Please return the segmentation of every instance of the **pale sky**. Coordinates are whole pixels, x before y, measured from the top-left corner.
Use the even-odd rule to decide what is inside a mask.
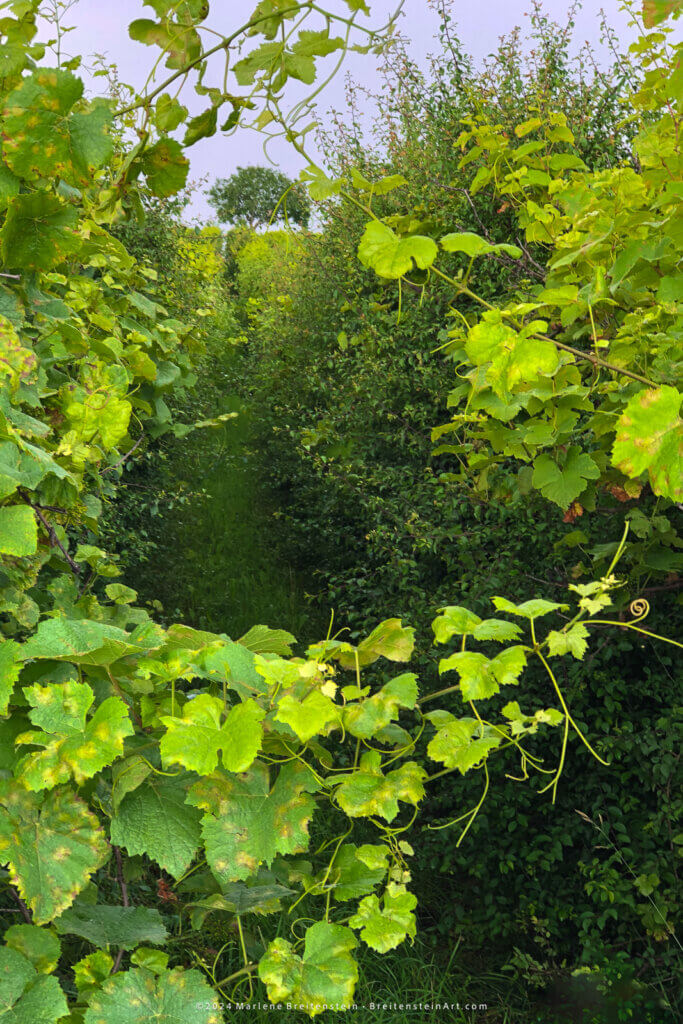
[[[66,16],[65,24],[75,26],[73,31],[64,37],[63,48],[68,53],[101,54],[118,66],[120,79],[139,88],[144,82],[159,50],[130,40],[127,25],[136,18],[155,18],[154,11],[141,0],[80,0]],[[452,9],[458,32],[468,52],[479,62],[496,49],[499,37],[511,31],[516,26],[529,24],[525,14],[532,0],[453,0]],[[194,180],[229,176],[237,166],[267,163],[262,149],[263,141],[255,132],[242,130],[230,137],[220,134],[200,141],[187,151],[191,164],[190,177]],[[409,41],[409,53],[421,66],[428,54],[439,49],[435,36],[439,20],[427,0],[405,0],[399,23],[400,31]],[[577,46],[587,40],[599,50],[598,27],[599,12],[603,8],[625,47],[632,38],[626,16],[619,8],[619,0],[585,0],[576,18],[575,38]],[[328,108],[344,109],[344,72],[349,71],[356,80],[371,87],[378,83],[377,56],[351,54],[340,74],[326,88],[318,100],[318,114],[324,119]],[[248,18],[257,0],[212,0],[210,16],[205,24],[227,34]],[[304,162],[285,142],[278,142],[269,147],[269,155],[287,173],[296,177]],[[368,0],[372,16],[363,23],[381,25],[395,9],[397,0]],[[568,0],[545,0],[544,9],[564,25],[567,17]],[[208,220],[212,214],[200,189],[195,194],[189,215]],[[193,113],[198,113],[209,104],[189,87],[180,97]],[[341,0],[329,0],[323,7],[348,13]],[[297,83],[292,83],[286,96],[295,102],[302,94]],[[321,62],[321,68],[332,68],[336,54]],[[87,84],[92,93],[102,88],[96,79]],[[40,36],[47,39],[50,30],[46,27]],[[161,68],[164,77],[170,73]]]

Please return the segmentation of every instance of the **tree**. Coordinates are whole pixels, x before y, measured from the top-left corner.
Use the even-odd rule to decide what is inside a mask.
[[[215,208],[219,222],[235,225],[245,225],[252,229],[273,222],[289,220],[303,227],[307,226],[310,214],[310,203],[303,188],[281,172],[267,167],[250,166],[240,167],[227,179],[218,179],[208,192],[209,202]]]

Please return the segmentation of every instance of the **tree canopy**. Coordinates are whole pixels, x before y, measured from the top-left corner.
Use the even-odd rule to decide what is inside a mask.
[[[252,229],[285,220],[306,228],[310,215],[310,204],[303,188],[280,171],[267,167],[249,166],[240,168],[227,179],[218,178],[208,193],[209,201],[214,208],[219,222],[235,226],[243,225]]]

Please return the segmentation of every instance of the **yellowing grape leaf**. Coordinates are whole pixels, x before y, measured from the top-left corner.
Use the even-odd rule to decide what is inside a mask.
[[[216,994],[199,971],[178,968],[172,971],[161,971],[156,977],[148,969],[134,968],[116,974],[105,982],[100,989],[91,994],[83,1020],[85,1024],[146,1024],[153,1021],[159,1024],[223,1024],[222,1012],[216,1007]]]
[[[463,774],[475,767],[487,758],[489,751],[499,746],[503,738],[500,733],[496,733],[488,726],[484,726],[484,736],[481,735],[481,722],[472,718],[457,719],[448,713],[448,720],[444,721],[444,716],[434,719],[434,724],[438,724],[437,732],[428,745],[427,752],[431,759],[444,764],[446,768],[456,768]]]
[[[356,913],[349,920],[349,926],[355,929],[361,929],[361,937],[366,944],[376,951],[383,953],[395,948],[408,937],[414,939],[416,932],[416,920],[413,911],[417,903],[417,898],[406,890],[405,886],[389,882],[381,903],[376,895],[367,896],[361,902]]]
[[[67,782],[72,777],[80,783],[91,777],[122,754],[124,737],[134,734],[125,703],[118,697],[109,697],[100,704],[91,718],[86,723],[86,714],[94,700],[94,693],[88,684],[71,681],[65,683],[24,687],[24,693],[31,708],[29,718],[42,729],[19,734],[17,744],[31,744],[45,749],[26,754],[16,766],[15,774],[28,789],[36,791]]]
[[[266,713],[252,698],[230,708],[221,723],[224,707],[223,701],[208,694],[201,694],[185,704],[182,718],[161,715],[161,719],[167,730],[160,743],[162,760],[165,766],[175,763],[203,775],[209,775],[216,769],[220,750],[223,764],[231,772],[242,772],[249,768],[261,747],[263,732],[261,722]]]
[[[258,977],[266,984],[269,998],[274,1003],[285,1001],[304,1007],[309,1016],[313,1017],[323,1012],[325,1007],[338,1004],[351,1005],[358,976],[357,966],[350,952],[358,944],[350,928],[319,920],[306,930],[303,957],[299,956],[287,940],[279,938],[270,943],[259,964]]]
[[[188,802],[206,812],[202,821],[202,830],[209,867],[222,885],[249,878],[261,864],[269,865],[277,853],[285,854],[301,852],[308,848],[308,826],[317,804],[310,794],[316,792],[319,785],[312,773],[299,762],[288,762],[281,769],[271,789],[269,768],[258,761],[245,775],[229,775],[219,772],[198,781],[189,790]]]
[[[73,185],[85,185],[90,183],[96,170],[107,161],[113,150],[113,142],[108,132],[112,117],[111,104],[105,100],[96,100],[87,108],[75,112],[71,109],[82,99],[84,83],[68,71],[52,68],[41,68],[23,79],[21,83],[5,100],[5,112],[3,152],[8,165],[21,178],[29,180],[58,177]]]
[[[93,873],[106,862],[111,852],[99,822],[73,790],[65,787],[40,795],[27,792],[25,788],[12,780],[0,780],[0,862],[9,864],[10,879],[33,912],[35,924],[46,924],[71,905],[77,894],[85,887]]]
[[[19,557],[34,554],[37,549],[37,524],[33,510],[27,505],[14,505],[0,508],[0,553]]]
[[[640,391],[630,399],[617,423],[616,437],[612,453],[612,461],[627,477],[635,478],[647,471],[653,493],[679,501],[683,499],[682,465],[683,461],[683,422],[680,416],[681,396],[675,387],[663,386],[659,388]]]
[[[383,776],[381,769],[381,754],[376,751],[369,751],[362,755],[359,767],[351,774],[337,776],[338,784],[335,795],[340,807],[351,817],[365,817],[376,814],[389,822],[393,821],[399,811],[398,801],[402,801],[416,806],[425,794],[423,783],[428,773],[415,762],[409,762]]]

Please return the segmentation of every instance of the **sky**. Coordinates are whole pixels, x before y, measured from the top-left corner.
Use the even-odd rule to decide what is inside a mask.
[[[117,66],[120,80],[141,88],[159,51],[129,39],[128,24],[137,18],[154,18],[154,11],[141,0],[79,0],[66,15],[64,24],[74,28],[62,38],[63,51],[85,55],[87,65],[96,53]],[[261,136],[247,129],[240,129],[234,135],[218,135],[200,141],[186,152],[190,159],[190,180],[197,182],[186,218],[205,221],[213,218],[204,193],[215,177],[227,177],[239,166],[267,163]],[[496,49],[499,38],[520,24],[524,29],[531,0],[452,0],[452,16],[465,49],[478,63]],[[397,27],[408,42],[408,54],[421,66],[425,66],[429,54],[437,51],[438,17],[428,0],[405,0]],[[372,55],[349,54],[342,70],[318,98],[317,114],[325,124],[329,109],[344,110],[344,78],[346,73],[370,89],[379,85],[378,58]],[[599,11],[603,9],[625,47],[633,36],[618,0],[585,0],[576,17],[575,40],[577,48],[586,40],[599,51]],[[248,18],[257,0],[211,0],[211,13],[205,24],[227,35]],[[277,141],[268,148],[269,157],[284,171],[295,178],[305,163],[286,141]],[[399,0],[367,0],[372,14],[362,23],[378,27],[394,12]],[[568,0],[545,0],[544,9],[562,24],[566,23]],[[194,115],[206,107],[208,102],[188,87],[180,97]],[[89,93],[102,92],[102,83],[82,71]],[[287,86],[286,98],[295,103],[303,94],[297,82]],[[342,0],[327,0],[327,9],[349,13]],[[54,33],[46,24],[40,32],[44,40]],[[332,67],[335,55],[320,63],[323,68]],[[164,77],[170,72],[160,69]]]

